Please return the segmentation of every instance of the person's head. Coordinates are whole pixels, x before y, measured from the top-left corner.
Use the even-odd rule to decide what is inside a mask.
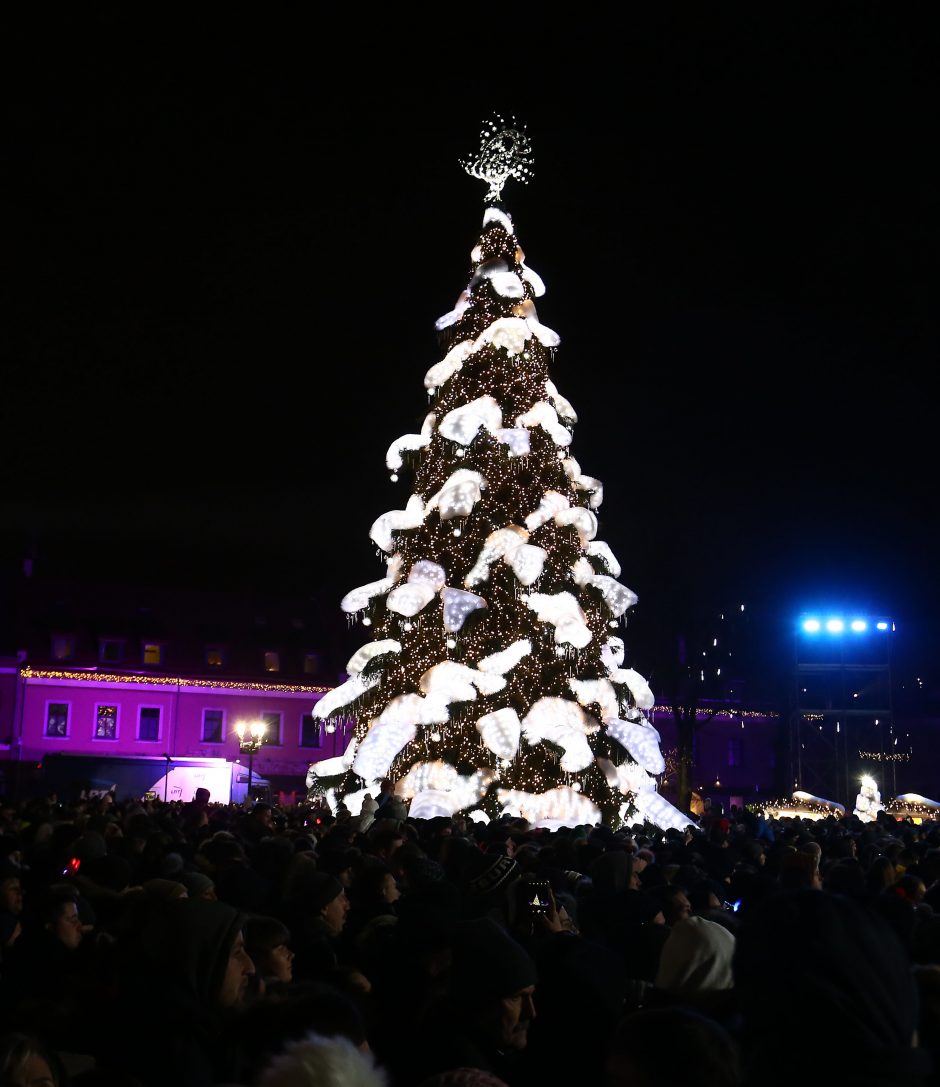
[[[243,1004],[255,967],[245,948],[242,914],[226,902],[187,898],[156,900],[142,933],[141,945],[154,979],[172,991],[184,993],[205,1011],[233,1008]]]
[[[331,873],[320,871],[313,871],[305,875],[301,899],[308,911],[319,918],[330,936],[339,936],[344,927],[350,906],[344,885]]]
[[[664,884],[650,890],[649,893],[653,899],[659,906],[666,924],[672,926],[690,916],[692,912],[692,906],[684,887],[678,884]]]
[[[291,933],[288,927],[279,918],[265,915],[249,915],[245,920],[243,929],[246,950],[253,962],[257,972],[265,979],[286,982],[292,981],[294,952],[290,949]]]
[[[732,1034],[712,1018],[684,1006],[643,1007],[622,1017],[609,1043],[603,1087],[657,1087],[663,1083],[663,1054],[669,1054],[669,1083],[706,1084],[710,1087],[736,1087],[743,1083],[743,1071],[738,1045]]]
[[[454,927],[450,981],[451,996],[460,1009],[459,1015],[465,1015],[469,1030],[487,1045],[503,1050],[521,1050],[527,1046],[529,1025],[536,1015],[534,997],[537,975],[535,964],[526,950],[495,921],[485,917],[460,922]]]
[[[81,943],[84,933],[83,923],[80,915],[78,897],[71,887],[60,885],[53,885],[42,893],[39,903],[39,919],[43,928],[54,938],[70,950],[76,950]]]
[[[0,1036],[0,1087],[59,1087],[67,1081],[64,1067],[55,1050],[36,1035],[19,1032],[9,1032]]]
[[[6,860],[0,862],[0,911],[16,915],[20,915],[23,911],[23,894],[20,870],[10,862]]]
[[[655,981],[656,987],[665,992],[689,995],[731,989],[733,985],[732,962],[735,946],[735,936],[724,926],[700,916],[690,916],[676,923],[663,945]]]

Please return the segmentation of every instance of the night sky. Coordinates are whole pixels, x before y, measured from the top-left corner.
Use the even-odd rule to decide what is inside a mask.
[[[377,515],[404,506],[409,490],[389,482],[384,453],[398,435],[418,430],[428,408],[422,377],[440,355],[433,324],[466,286],[486,189],[457,165],[476,149],[481,122],[496,110],[525,124],[536,149],[532,183],[508,183],[503,197],[529,264],[547,283],[538,318],[561,335],[553,380],[579,413],[571,453],[606,487],[599,527],[640,599],[630,637],[640,666],[643,640],[673,629],[686,613],[748,601],[772,625],[819,601],[889,615],[939,651],[936,506],[938,217],[936,28],[928,5],[850,4],[629,6],[617,26],[589,12],[577,28],[485,7],[429,25],[424,14],[251,14],[206,4],[178,19],[169,11],[17,15],[4,27],[7,79],[0,158],[7,276],[2,413],[2,559],[9,565],[30,553],[40,570],[210,587],[283,587],[336,606],[347,590],[384,574],[367,532]]]

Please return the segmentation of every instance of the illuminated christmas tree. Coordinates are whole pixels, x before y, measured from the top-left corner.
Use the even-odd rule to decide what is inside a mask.
[[[659,736],[646,716],[655,700],[644,677],[624,664],[624,641],[617,633],[637,595],[617,580],[621,570],[609,545],[598,538],[602,483],[582,471],[571,450],[576,412],[555,386],[548,371],[560,338],[537,318],[535,303],[546,288],[526,263],[509,214],[499,202],[506,179],[529,180],[532,166],[531,145],[523,129],[496,117],[483,128],[480,154],[463,169],[488,183],[481,234],[470,255],[470,279],[452,311],[436,322],[444,356],[424,375],[431,406],[420,431],[395,440],[386,457],[392,480],[414,477],[407,501],[376,519],[369,534],[386,561],[386,576],[347,593],[340,606],[373,634],[348,662],[348,680],[325,695],[313,710],[317,716],[355,718],[355,733],[344,755],[312,765],[307,784],[343,799],[352,812],[386,775],[410,804],[410,815],[422,818],[478,809],[491,816],[510,810],[542,826],[609,823],[625,817],[666,827],[692,822],[657,793],[655,776],[664,770]]]

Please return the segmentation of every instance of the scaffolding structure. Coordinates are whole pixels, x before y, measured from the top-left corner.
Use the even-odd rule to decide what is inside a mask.
[[[862,775],[872,776],[884,795],[897,795],[897,762],[911,754],[899,747],[893,712],[891,669],[891,644],[895,624],[888,618],[801,617],[796,626],[789,720],[789,767],[792,787],[835,801],[852,811]]]

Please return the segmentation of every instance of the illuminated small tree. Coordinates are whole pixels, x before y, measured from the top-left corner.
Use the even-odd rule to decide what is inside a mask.
[[[482,808],[489,815],[512,810],[541,825],[611,822],[626,816],[667,827],[692,822],[657,793],[655,777],[664,770],[659,736],[646,716],[654,704],[653,692],[638,671],[624,667],[624,641],[616,633],[637,596],[617,580],[621,570],[609,546],[597,538],[602,484],[583,472],[570,451],[577,414],[550,379],[549,367],[560,337],[539,321],[533,301],[545,294],[542,280],[526,263],[509,214],[498,203],[506,179],[528,180],[532,174],[531,144],[523,130],[497,116],[483,128],[480,153],[463,168],[489,185],[481,233],[471,252],[470,282],[437,326],[445,353],[423,379],[432,404],[419,433],[405,434],[390,446],[386,462],[393,480],[412,472],[415,486],[404,505],[375,519],[369,535],[386,559],[386,575],[347,594],[340,606],[374,635],[348,662],[348,680],[325,695],[313,710],[319,717],[355,716],[357,729],[344,755],[312,765],[309,783],[333,788],[352,811],[388,775],[417,818]]]

